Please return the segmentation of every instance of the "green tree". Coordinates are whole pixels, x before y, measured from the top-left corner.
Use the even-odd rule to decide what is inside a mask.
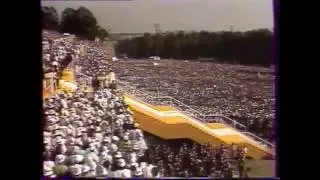
[[[209,58],[207,57],[212,57],[212,53],[211,52],[212,48],[211,46],[213,43],[211,38],[210,37],[210,33],[206,31],[201,31],[199,34],[199,39],[198,43],[199,55],[202,57]]]
[[[98,38],[103,39],[107,37],[108,37],[108,31],[107,33],[106,29],[102,28],[101,26],[97,25],[97,29],[96,27],[97,31],[96,33],[97,37],[100,37]]]
[[[117,51],[135,58],[141,58],[152,55],[159,55],[164,58],[186,59],[196,59],[200,57],[211,58],[220,60],[221,62],[247,64],[266,65],[270,65],[272,34],[268,29],[259,29],[245,32],[233,32],[229,31],[213,32],[202,31],[200,32],[186,32],[182,31],[174,32],[168,32],[164,34],[157,34],[151,35],[147,33],[144,36],[120,41],[116,47]]]
[[[154,42],[153,41],[152,37],[150,33],[144,33],[143,37],[142,38],[143,42],[142,43],[142,51],[144,51],[143,55],[145,56],[143,57],[148,57],[152,55],[152,47]]]
[[[174,58],[176,54],[175,53],[176,49],[180,48],[179,47],[177,41],[176,43],[177,39],[175,33],[171,32],[163,36],[163,46],[161,50],[161,54],[160,55],[165,58]]]
[[[153,36],[152,37],[152,42],[153,42],[152,44],[153,50],[152,54],[156,56],[159,56],[163,45],[163,38],[161,34],[159,33],[158,33]]]
[[[54,30],[58,30],[59,17],[57,12],[55,8],[51,6],[50,7],[46,6],[42,7],[41,9],[42,25],[43,29]]]
[[[64,33],[75,33],[76,31],[77,24],[76,20],[75,15],[76,10],[75,10],[71,8],[67,8],[65,9],[64,9],[61,15],[60,31]]]
[[[61,24],[60,28],[61,32],[65,33],[65,32],[74,34],[80,37],[92,40],[98,35],[98,33],[102,32],[103,30],[98,31],[98,27],[96,18],[90,10],[84,7],[81,7],[76,10],[75,10],[71,8],[66,8],[62,13]]]

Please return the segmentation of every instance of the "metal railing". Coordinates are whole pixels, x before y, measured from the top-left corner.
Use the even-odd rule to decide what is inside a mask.
[[[50,82],[48,85],[46,80],[43,88],[44,92],[49,93],[48,96],[49,94],[49,96],[53,94],[57,88],[56,85],[55,79],[54,78],[50,78],[49,82]]]
[[[134,87],[125,82],[119,81],[118,80],[118,85],[120,85],[119,87],[123,86],[125,91],[130,94],[142,99],[143,100],[153,105],[170,105],[192,117],[203,122],[212,122],[210,121],[217,122],[223,122],[228,124],[236,128],[241,131],[246,131],[246,126],[243,125],[229,118],[222,115],[214,114],[205,115],[205,114],[196,110],[182,102],[170,96],[163,96],[157,97],[148,93],[138,90]]]
[[[76,75],[77,83],[81,85],[85,85],[89,87],[92,87],[92,84],[91,77],[88,76],[82,73],[78,72]]]
[[[212,122],[217,122],[225,124],[234,128],[241,132],[248,137],[254,140],[262,145],[272,149],[273,148],[273,144],[247,131],[248,130],[246,126],[230,118],[220,114],[211,114],[207,115],[202,113],[198,111],[178,100],[172,97],[168,96],[163,96],[157,97],[157,93],[153,94],[138,90],[138,89],[126,82],[121,81],[117,81],[118,87],[120,89],[126,93],[126,94],[131,95],[143,101],[152,105],[168,105],[172,106],[181,112],[197,120],[205,123]]]
[[[271,143],[257,136],[250,132],[244,132],[242,133],[248,136],[258,142],[264,146],[269,148],[272,149],[273,149],[274,145]]]

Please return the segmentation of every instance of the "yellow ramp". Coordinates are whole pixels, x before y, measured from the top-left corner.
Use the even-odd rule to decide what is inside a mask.
[[[205,125],[212,129],[229,128],[228,127],[228,126],[224,124],[220,123],[208,123]]]
[[[170,106],[154,106],[155,109],[159,111],[176,111],[176,109]]]
[[[214,123],[208,124],[202,123],[187,116],[177,111],[162,111],[155,106],[150,105],[136,99],[132,97],[126,96],[125,99],[126,102],[134,113],[134,117],[136,121],[140,123],[140,128],[148,132],[160,137],[164,139],[174,139],[187,138],[202,144],[209,143],[213,145],[223,144],[229,144],[234,143],[240,146],[246,146],[248,149],[248,155],[256,159],[260,159],[266,156],[272,156],[272,152],[267,148],[263,146],[232,128],[220,123]]]

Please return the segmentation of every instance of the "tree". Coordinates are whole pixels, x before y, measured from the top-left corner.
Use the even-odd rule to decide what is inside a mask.
[[[153,42],[152,44],[153,50],[152,54],[156,55],[154,56],[159,56],[160,54],[160,50],[162,49],[163,43],[163,38],[161,34],[160,33],[156,33],[153,37],[152,35],[152,42]]]
[[[46,6],[42,7],[41,9],[42,25],[43,29],[53,30],[57,30],[58,28],[59,17],[57,12],[55,8],[51,6],[50,7]]]
[[[106,39],[104,38],[108,37],[108,31],[107,33],[106,29],[102,28],[101,26],[97,25],[97,26],[96,30],[97,28],[96,36],[100,38],[101,39]]]
[[[66,8],[62,13],[61,17],[60,30],[61,32],[66,33],[72,33],[76,32],[77,22],[76,24],[75,12],[77,11],[71,8]]]
[[[211,50],[214,48],[210,47],[213,42],[211,41],[210,37],[210,33],[206,31],[201,31],[199,34],[199,39],[198,43],[199,55],[201,55],[201,57],[206,57],[204,58],[212,57]]]
[[[179,48],[179,44],[177,43],[177,39],[175,34],[172,32],[168,33],[164,36],[163,45],[163,49],[162,47],[161,53],[160,55],[165,58],[173,58],[175,55],[175,50]]]
[[[152,55],[152,51],[153,43],[154,43],[152,37],[150,33],[144,33],[143,37],[142,38],[142,48],[144,52],[143,55],[144,57],[148,57]]]
[[[49,7],[45,6],[41,8],[43,28],[50,30],[57,30],[61,33],[68,33],[73,34],[81,38],[93,40],[97,37],[104,39],[109,36],[107,30],[98,25],[96,18],[90,10],[82,6],[77,9],[69,8],[64,9],[61,15],[61,20],[59,24],[59,17],[57,12],[54,7]]]
[[[152,55],[158,55],[158,52],[162,58],[189,59],[194,59],[201,57],[217,59],[223,62],[231,63],[250,64],[270,66],[272,34],[268,29],[259,29],[245,32],[233,32],[229,31],[215,32],[208,32],[204,31],[198,32],[186,32],[182,31],[176,32],[169,32],[165,34],[155,34],[153,35],[145,33],[143,37],[139,37],[120,41],[116,47],[117,51],[135,58],[140,58]]]
[[[76,10],[75,10],[71,8],[66,8],[62,13],[61,23],[60,30],[63,33],[71,33],[76,35],[80,37],[92,40],[99,34],[97,33],[105,33],[102,29],[98,31],[98,27],[96,18],[95,17],[92,13],[91,11],[84,7],[81,7]]]
[[[77,24],[77,30],[76,34],[92,40],[96,37],[98,31],[97,30],[97,21],[91,11],[84,7],[81,7],[76,10],[75,15],[76,20]]]

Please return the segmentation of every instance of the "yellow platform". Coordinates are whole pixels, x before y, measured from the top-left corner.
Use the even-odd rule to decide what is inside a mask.
[[[224,124],[218,123],[208,123],[205,125],[212,129],[227,128],[228,128],[228,126]]]
[[[74,72],[74,70],[70,69],[66,69],[62,71],[62,75],[61,79],[66,81],[73,82],[75,81]]]
[[[147,104],[134,98],[134,97],[125,96],[125,100],[126,102],[134,113],[134,117],[137,122],[139,122],[141,129],[164,139],[172,139],[187,138],[202,144],[207,143],[214,145],[218,145],[223,143],[228,144],[234,143],[240,146],[246,146],[248,149],[248,156],[256,159],[260,159],[266,156],[272,156],[271,150],[261,145],[255,141],[242,134],[236,130],[226,125],[219,123],[214,123],[206,124],[193,119],[179,112],[169,108],[164,108],[164,110],[161,108]]]
[[[77,89],[77,85],[75,81],[74,70],[69,68],[62,70],[62,75],[60,79],[59,80],[59,86],[54,89],[53,91],[50,89],[45,88],[46,86],[46,84],[44,80],[43,82],[43,98],[48,98],[50,97],[57,92],[73,92]],[[45,73],[46,78],[51,75],[51,73],[47,73],[46,75]]]
[[[155,109],[161,111],[176,111],[176,109],[170,106],[154,106]]]

